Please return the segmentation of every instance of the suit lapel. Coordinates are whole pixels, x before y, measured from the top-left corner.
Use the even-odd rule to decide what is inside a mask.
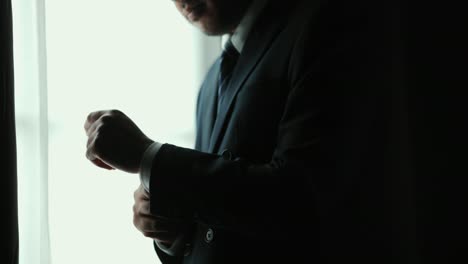
[[[214,124],[215,123],[217,107],[217,90],[219,70],[219,60],[217,60],[213,66],[205,79],[205,82],[203,83],[202,92],[200,100],[200,104],[199,108],[205,110],[198,114],[198,118],[197,123],[202,126],[200,131],[198,133],[201,137],[198,142],[199,146],[202,151],[208,151],[209,146]]]
[[[274,4],[266,8],[271,9],[272,10],[265,10],[261,15],[255,25],[246,42],[237,64],[234,68],[230,82],[227,87],[221,100],[220,107],[211,136],[209,147],[209,152],[215,152],[218,148],[225,129],[233,109],[233,104],[236,96],[258,63],[264,55],[270,45],[278,34],[281,29],[282,19],[273,20],[269,14],[277,8]]]

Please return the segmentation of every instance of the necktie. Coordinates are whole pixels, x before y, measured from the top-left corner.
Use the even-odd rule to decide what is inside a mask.
[[[220,72],[218,80],[218,113],[220,109],[220,103],[225,91],[227,87],[235,65],[237,61],[239,56],[239,52],[235,48],[232,43],[230,38],[226,43],[222,53],[220,57]]]

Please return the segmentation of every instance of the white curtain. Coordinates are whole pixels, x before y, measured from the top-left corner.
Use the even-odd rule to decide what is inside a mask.
[[[16,80],[20,221],[20,264],[141,263],[158,263],[150,239],[143,237],[132,225],[133,192],[139,184],[138,176],[99,169],[85,159],[86,136],[82,127],[88,112],[103,109],[120,109],[129,115],[147,135],[156,140],[188,147],[193,147],[195,122],[194,118],[197,90],[208,67],[219,53],[219,38],[205,38],[179,15],[170,1],[139,0],[131,1],[99,0],[14,0],[15,60]]]
[[[46,48],[45,35],[44,0],[12,0],[13,15],[15,81],[15,93],[18,163],[18,204],[20,252],[19,264],[50,263],[48,212],[48,142],[47,109]]]

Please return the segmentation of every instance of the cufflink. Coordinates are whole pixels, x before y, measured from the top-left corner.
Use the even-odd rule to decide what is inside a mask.
[[[206,233],[205,238],[205,242],[210,243],[213,241],[214,235],[214,231],[210,228],[209,228]]]

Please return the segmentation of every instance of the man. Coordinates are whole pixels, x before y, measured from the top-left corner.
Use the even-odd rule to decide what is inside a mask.
[[[312,223],[307,219],[313,212],[309,186],[317,164],[327,157],[317,158],[321,153],[317,147],[320,132],[313,127],[320,121],[317,115],[319,108],[312,96],[312,91],[316,78],[316,66],[305,48],[319,4],[306,1],[237,1],[213,0],[193,1],[175,1],[176,8],[190,22],[209,35],[230,34],[230,41],[239,54],[228,84],[219,84],[221,61],[217,61],[210,70],[201,88],[197,106],[197,131],[196,150],[189,150],[166,144],[152,143],[124,114],[117,111],[98,111],[90,114],[85,126],[89,137],[87,157],[98,166],[142,174],[144,187],[146,179],[147,194],[142,186],[135,194],[135,226],[147,236],[155,239],[158,253],[164,263],[192,263],[281,263],[287,259],[301,259],[304,254],[310,252],[312,243],[303,243],[298,240],[309,240]]]
[[[141,174],[142,185],[135,193],[134,224],[144,235],[154,239],[156,252],[164,264],[257,263],[318,263],[334,256],[332,261],[375,260],[389,259],[392,251],[374,227],[380,225],[378,213],[386,207],[375,200],[365,198],[373,193],[369,187],[381,180],[363,167],[373,166],[372,151],[382,139],[373,136],[368,120],[376,120],[372,109],[381,105],[370,96],[357,96],[373,81],[365,79],[377,63],[366,61],[367,50],[361,47],[364,33],[360,17],[347,8],[355,5],[337,1],[328,5],[323,1],[297,0],[282,1],[278,0],[175,0],[176,7],[187,20],[209,35],[229,34],[226,50],[209,71],[201,88],[197,103],[197,136],[194,150],[156,142],[146,137],[128,117],[116,110],[92,112],[84,125],[88,135],[87,158],[99,167]],[[226,64],[232,66],[225,74]]]

